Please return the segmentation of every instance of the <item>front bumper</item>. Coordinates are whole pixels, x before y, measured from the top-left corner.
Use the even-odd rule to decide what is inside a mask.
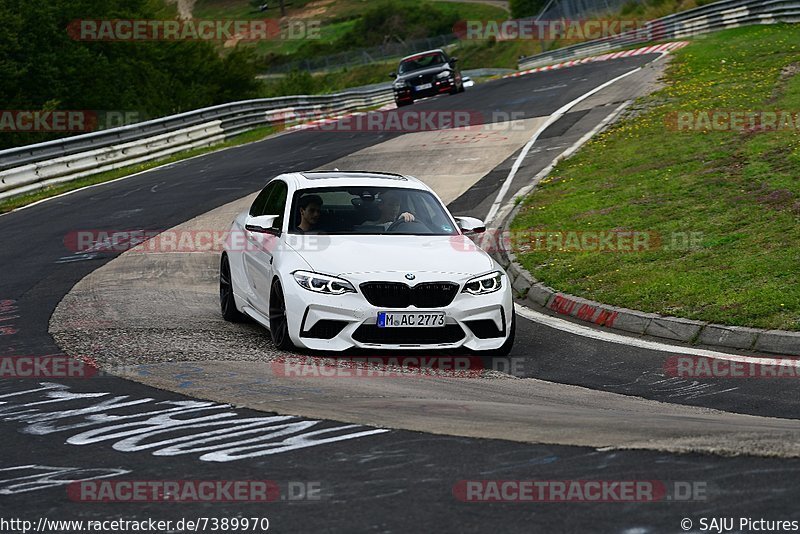
[[[339,352],[352,348],[387,350],[433,350],[461,348],[477,351],[493,350],[501,347],[509,335],[511,317],[513,313],[513,300],[508,278],[504,275],[502,289],[493,293],[477,296],[459,292],[448,306],[436,308],[390,308],[375,306],[369,303],[355,283],[358,292],[341,295],[322,295],[303,289],[292,280],[283,283],[286,301],[290,336],[296,346],[314,350]],[[421,312],[444,311],[447,324],[443,327],[419,328],[380,328],[376,327],[378,312]]]
[[[435,96],[443,93],[452,91],[456,84],[454,79],[442,79],[431,82],[433,87],[419,91],[408,87],[401,89],[394,88],[394,96],[396,101],[411,101],[417,99]]]

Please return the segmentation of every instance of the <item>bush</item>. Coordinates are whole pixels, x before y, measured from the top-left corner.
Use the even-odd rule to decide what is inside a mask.
[[[546,0],[510,0],[511,18],[521,18],[534,16],[538,14],[546,4]]]
[[[317,93],[319,88],[311,74],[307,71],[302,71],[296,70],[291,72],[286,76],[274,82],[268,83],[267,96],[273,96],[304,95]]]

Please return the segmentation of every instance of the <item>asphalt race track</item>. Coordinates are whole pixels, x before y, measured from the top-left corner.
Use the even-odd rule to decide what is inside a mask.
[[[243,517],[267,517],[275,531],[386,532],[425,531],[461,532],[504,531],[649,533],[683,531],[680,520],[723,516],[799,520],[797,476],[798,397],[790,381],[705,381],[701,384],[665,377],[664,364],[671,353],[583,337],[521,318],[512,357],[522,359],[524,377],[673,405],[712,417],[720,411],[753,416],[760,423],[782,428],[785,434],[737,436],[746,446],[747,455],[720,455],[706,442],[703,452],[665,452],[657,440],[637,449],[538,443],[403,430],[401,426],[317,417],[277,410],[278,414],[204,401],[112,376],[65,380],[4,380],[0,387],[0,426],[7,453],[0,461],[0,501],[3,509],[23,511],[28,520],[43,517],[65,519]],[[0,283],[1,355],[47,355],[61,352],[49,331],[50,319],[60,302],[80,281],[115,258],[115,254],[75,255],[64,246],[65,234],[80,229],[127,229],[158,230],[170,228],[259,190],[269,177],[288,171],[337,166],[349,161],[368,162],[378,144],[403,141],[401,133],[336,132],[301,130],[186,161],[118,181],[74,192],[0,217],[0,261],[6,268]],[[598,85],[656,59],[651,55],[584,65],[479,85],[458,96],[418,102],[414,110],[467,109],[488,117],[514,113],[517,119],[542,118]],[[320,488],[320,499],[281,499],[272,503],[78,503],[67,494],[67,482],[100,477],[122,480],[274,480],[281,484],[313,482]],[[657,502],[496,503],[461,501],[464,480],[573,480],[660,481],[669,494]],[[639,81],[615,86],[578,106],[542,134],[511,185],[510,194],[636,92]],[[512,152],[482,177],[449,199],[451,211],[481,217],[486,215],[517,154]],[[247,447],[211,447],[202,439],[209,428],[225,428],[227,438],[244,431],[249,440]],[[290,424],[306,437],[286,445],[275,428]],[[688,483],[705,489],[690,499],[674,490]],[[197,427],[182,424],[170,429],[170,421],[203,416]],[[123,434],[135,428],[152,430],[138,441]],[[447,405],[430,406],[432,417],[447,417]],[[620,427],[638,424],[617,417]],[[266,350],[272,350],[265,334],[260,334]]]

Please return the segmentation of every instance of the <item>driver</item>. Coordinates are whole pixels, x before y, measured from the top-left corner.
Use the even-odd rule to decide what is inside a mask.
[[[411,222],[415,221],[415,216],[409,212],[405,212],[399,213],[401,202],[401,194],[393,190],[382,192],[378,197],[380,201],[378,205],[379,209],[379,215],[378,220],[369,222],[366,224],[381,225],[386,231],[395,221]]]

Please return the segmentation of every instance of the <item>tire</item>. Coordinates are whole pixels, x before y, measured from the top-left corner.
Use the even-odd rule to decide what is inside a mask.
[[[516,313],[512,309],[512,315],[509,336],[502,346],[495,350],[488,351],[487,355],[494,358],[505,357],[510,353],[513,347],[515,337],[516,319]]]
[[[413,104],[413,100],[409,101],[396,101],[396,105],[398,108]]]
[[[240,312],[236,307],[232,284],[232,279],[229,259],[227,254],[223,254],[221,259],[219,279],[220,285],[220,306],[223,319],[230,322],[238,323],[246,321],[246,316]]]
[[[269,312],[270,332],[273,342],[278,350],[290,351],[295,348],[290,338],[288,330],[288,322],[286,312],[285,297],[280,282],[276,279],[272,285],[270,293]]]

